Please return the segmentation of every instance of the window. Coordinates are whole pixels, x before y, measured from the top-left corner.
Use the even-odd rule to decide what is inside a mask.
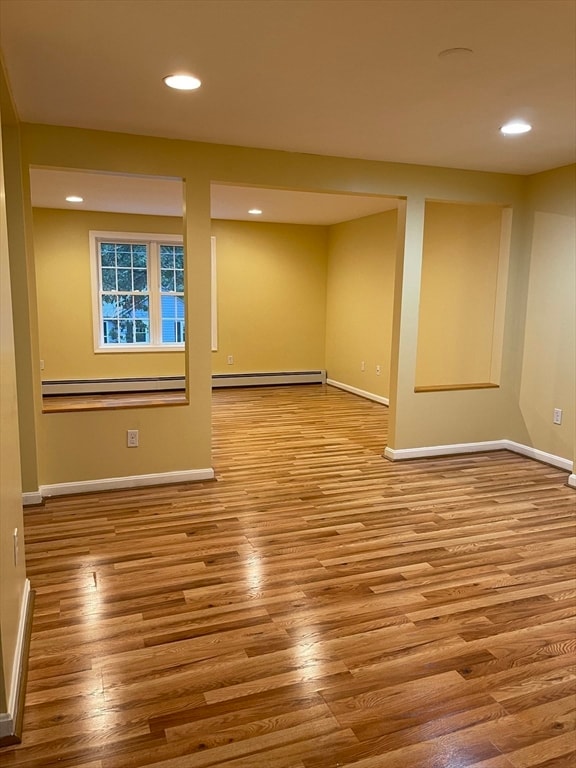
[[[142,351],[183,347],[185,340],[184,257],[183,237],[166,235],[90,232],[90,243],[92,262],[95,349],[111,351],[137,350]]]
[[[162,328],[161,337],[162,343],[183,343],[185,339],[184,296],[184,254],[182,245],[174,245],[160,244],[161,305],[161,324]]]

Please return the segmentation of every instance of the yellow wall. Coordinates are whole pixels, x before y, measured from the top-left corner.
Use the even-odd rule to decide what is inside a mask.
[[[170,444],[159,444],[164,430],[151,415],[140,412],[143,434],[159,447],[155,455],[146,456],[140,472],[155,472],[154,466],[201,467],[210,466],[210,216],[209,193],[210,181],[313,191],[370,194],[406,198],[406,211],[401,211],[396,265],[390,389],[390,447],[401,448],[502,439],[521,429],[523,422],[518,400],[522,359],[518,352],[518,324],[525,306],[525,222],[522,215],[512,218],[510,274],[514,279],[504,309],[503,363],[499,389],[466,392],[414,393],[425,199],[511,206],[521,214],[527,182],[523,177],[260,150],[49,126],[27,125],[23,127],[25,162],[35,165],[185,178],[187,252],[188,326],[196,331],[191,335],[186,362],[190,394],[190,406],[159,411],[172,428]],[[99,414],[83,413],[58,423],[58,416],[41,416],[42,455],[58,446],[59,455],[42,462],[42,483],[127,474],[133,460],[116,440],[99,440],[87,446],[84,463],[79,467],[74,454],[79,448],[68,444],[65,434],[95,434]],[[107,435],[130,428],[130,411],[119,411],[110,418]]]
[[[326,252],[327,232],[326,227],[225,221],[212,221],[212,233],[217,239],[218,349],[212,356],[214,372],[220,373],[317,369],[324,368]],[[184,371],[184,352],[104,353],[94,351],[92,316],[90,262],[88,234],[90,230],[182,234],[182,220],[176,218],[43,209],[34,209],[34,239],[39,317],[40,358],[44,360],[43,380],[183,375]],[[233,356],[234,365],[227,365],[228,354]]]
[[[576,282],[576,166],[572,166],[536,175],[530,179],[529,222],[531,228],[530,249],[530,268],[524,342],[520,402],[525,427],[516,439],[546,452],[572,459],[575,449],[576,378],[575,373],[576,347],[576,321],[575,306]],[[553,408],[561,408],[563,412],[562,426],[553,425]]]
[[[213,353],[213,373],[223,373],[283,371],[321,369],[325,367],[325,343],[327,232],[326,227],[256,222],[224,221],[214,220],[211,233],[216,237],[218,308],[218,351]],[[233,365],[226,363],[229,355],[233,357]]]
[[[184,375],[184,352],[132,352],[94,352],[89,237],[89,230],[122,232],[170,234],[183,234],[183,219],[172,217],[58,210],[36,208],[33,212],[34,241],[39,321],[39,356],[44,361],[43,380],[162,376]]]
[[[509,291],[504,310],[503,362],[499,388],[435,392],[414,392],[416,377],[416,358],[421,279],[425,199],[432,197],[426,193],[426,185],[422,184],[421,194],[415,190],[399,208],[398,249],[396,266],[391,375],[390,420],[388,452],[437,446],[446,446],[506,439],[521,423],[516,391],[519,379],[519,361],[517,355],[517,319],[523,305],[523,291]],[[519,219],[512,221],[510,260],[515,269],[523,260],[523,227]],[[483,175],[478,180],[476,202],[490,203],[481,193],[488,191],[481,182],[502,177]],[[522,202],[522,186],[507,201],[501,192],[500,200],[504,203]],[[498,192],[492,189],[492,202],[498,199]]]
[[[491,382],[493,344],[502,221],[502,207],[430,202],[425,203],[424,237],[419,319],[416,382],[416,386],[436,386]]]
[[[37,320],[34,265],[31,230],[31,211],[23,204],[29,193],[29,176],[27,167],[24,173],[21,157],[20,125],[13,106],[7,82],[0,66],[0,98],[2,105],[2,132],[3,136],[7,226],[10,252],[10,272],[13,300],[13,318],[15,338],[16,371],[18,392],[19,425],[23,491],[34,492],[38,490],[37,460],[37,421],[35,403],[40,391]]]
[[[165,176],[185,178],[185,224],[186,261],[187,323],[195,331],[188,340],[184,366],[190,398],[187,405],[163,408],[119,410],[105,415],[94,412],[70,414],[42,414],[40,398],[35,403],[38,420],[38,473],[40,488],[54,484],[137,475],[159,475],[165,472],[178,472],[209,469],[211,464],[210,403],[211,389],[210,378],[210,186],[208,177],[199,170],[193,159],[178,150],[179,142],[157,145],[154,139],[146,148],[140,147],[134,155],[130,149],[133,139],[126,136],[99,143],[98,134],[88,132],[81,154],[83,161],[76,154],[80,145],[63,137],[60,149],[68,156],[62,163],[42,140],[38,146],[25,140],[25,163],[32,164]],[[134,428],[140,429],[140,449],[126,448],[126,430]],[[37,163],[31,158],[38,151],[46,159]]]
[[[14,665],[17,646],[19,621],[22,610],[26,579],[24,560],[24,533],[22,507],[22,492],[20,460],[16,368],[9,257],[14,255],[8,244],[2,131],[0,129],[0,511],[0,699],[0,714],[6,714],[13,703]],[[20,548],[19,564],[15,565],[13,555],[13,533],[16,528],[19,534]]]
[[[326,364],[329,379],[380,397],[389,398],[392,317],[397,214],[395,210],[343,223],[330,227],[328,276],[327,287]],[[377,364],[381,369],[380,375],[375,374]],[[360,369],[364,361],[364,372]]]

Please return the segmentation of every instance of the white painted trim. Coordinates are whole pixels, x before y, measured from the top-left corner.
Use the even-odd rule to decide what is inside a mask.
[[[384,452],[384,456],[393,461],[460,454],[499,450],[507,449],[506,440],[500,440],[496,441],[487,441],[474,443],[454,444],[402,449],[394,449],[387,447]]]
[[[520,454],[539,461],[559,468],[569,472],[573,471],[573,462],[567,459],[542,451],[538,449],[508,440],[504,440],[507,449]]]
[[[11,735],[15,732],[16,718],[17,714],[16,709],[18,703],[17,699],[21,681],[21,675],[26,666],[25,660],[22,655],[26,646],[26,629],[28,620],[29,604],[31,592],[29,579],[25,579],[16,643],[12,667],[12,674],[11,687],[7,697],[7,707],[8,711],[5,713],[0,713],[0,739]]]
[[[379,403],[384,405],[389,406],[389,398],[377,395],[369,392],[331,379],[327,379],[326,384],[343,390],[359,396]]]
[[[161,377],[116,378],[104,379],[69,380],[46,380],[42,382],[42,396],[48,396],[66,394],[92,394],[124,392],[179,390],[184,391],[186,386],[186,380],[184,376],[167,376]]]
[[[43,496],[39,490],[34,492],[24,492],[22,495],[22,502],[23,506],[27,506],[36,505],[42,504]]]
[[[273,385],[316,383],[325,383],[326,379],[326,373],[323,369],[314,371],[297,371],[250,373],[228,374],[214,374],[212,377],[212,388],[227,387],[239,387]]]
[[[576,488],[576,473],[572,473],[569,477],[567,482],[570,487],[575,488]]]
[[[5,713],[0,713],[0,739],[13,735],[15,728],[15,724],[14,719],[11,714]]]
[[[217,274],[216,251],[216,237],[211,235],[211,351],[218,351],[218,323],[217,300]]]
[[[439,456],[463,454],[499,450],[508,450],[570,472],[573,468],[573,462],[558,456],[506,439],[501,440],[459,444],[443,445],[403,449],[394,449],[387,447],[384,452],[384,456],[392,461]]]
[[[89,394],[131,392],[166,391],[184,391],[186,386],[186,380],[184,376],[172,376],[170,377],[152,377],[74,380],[47,380],[42,383],[42,394],[46,396],[65,394],[71,395],[78,394]],[[265,372],[230,374],[213,374],[212,379],[212,386],[216,388],[261,385],[315,383],[326,383],[326,372],[322,370],[305,371]]]
[[[214,479],[214,472],[212,468],[189,470],[100,479],[44,485],[40,486],[40,491],[43,497],[57,496],[111,490],[115,490],[155,485],[162,485],[175,483],[194,482]]]

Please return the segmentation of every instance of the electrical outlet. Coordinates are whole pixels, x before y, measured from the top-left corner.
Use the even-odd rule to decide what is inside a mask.
[[[131,448],[134,447],[138,447],[139,443],[139,430],[127,430],[127,447]]]
[[[381,373],[381,367],[380,365],[376,365],[376,375],[380,375]]]
[[[227,363],[228,365],[232,365],[234,362],[234,360],[233,355],[228,355],[227,358]]]
[[[14,565],[18,567],[19,561],[19,535],[18,530],[19,529],[15,528],[13,534],[13,549]]]
[[[553,414],[553,423],[557,425],[561,425],[562,423],[562,409],[556,408],[555,408]]]
[[[366,371],[365,370],[365,361],[362,361],[360,367],[362,372]]]

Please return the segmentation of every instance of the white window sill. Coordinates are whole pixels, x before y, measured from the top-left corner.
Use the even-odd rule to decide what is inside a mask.
[[[147,353],[152,352],[156,353],[161,352],[185,352],[185,344],[143,345],[132,344],[128,345],[115,344],[103,347],[98,347],[94,350],[96,354],[119,353]]]

